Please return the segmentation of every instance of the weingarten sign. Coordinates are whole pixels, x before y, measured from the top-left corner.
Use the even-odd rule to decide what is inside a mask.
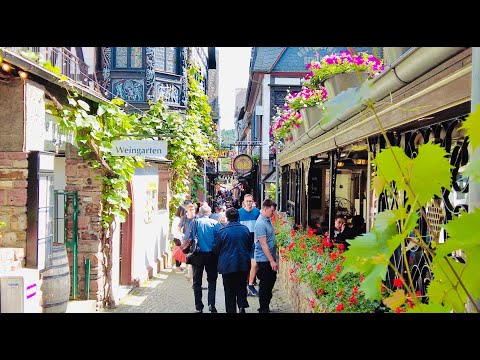
[[[152,158],[160,158],[164,159],[167,154],[167,141],[163,140],[113,140],[112,143],[112,154],[119,156],[136,156]]]

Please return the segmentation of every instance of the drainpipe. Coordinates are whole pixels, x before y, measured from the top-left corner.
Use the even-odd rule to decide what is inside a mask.
[[[87,258],[86,257],[84,262],[85,264],[85,296],[86,300],[89,300],[90,296],[90,290],[91,264],[91,260]]]
[[[370,98],[374,102],[380,100],[418,78],[429,71],[465,49],[465,47],[418,47],[411,48],[395,61],[387,67],[385,71],[372,80],[373,84]],[[342,116],[321,127],[317,125],[320,120],[314,125],[296,141],[283,150],[280,155],[283,157],[344,122],[364,109],[365,105],[359,105],[345,111]]]

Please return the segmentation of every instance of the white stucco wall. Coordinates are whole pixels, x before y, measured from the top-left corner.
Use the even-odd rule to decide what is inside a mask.
[[[24,97],[25,104],[25,150],[29,151],[32,150],[44,151],[45,129],[45,88],[41,85],[29,80],[25,80],[25,99]]]
[[[148,268],[154,268],[153,273],[156,273],[157,261],[164,253],[168,251],[168,211],[158,211],[158,166],[153,163],[147,163],[144,169],[136,169],[132,182],[132,186],[134,194],[135,217],[133,221],[135,225],[133,259],[133,276],[145,281],[148,277]]]

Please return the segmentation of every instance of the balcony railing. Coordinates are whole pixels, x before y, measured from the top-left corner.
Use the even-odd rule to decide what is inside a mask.
[[[35,60],[26,55],[33,53],[38,55],[38,61],[49,61],[52,66],[60,68],[60,74],[61,74],[92,89],[96,89],[97,80],[94,72],[89,73],[89,66],[83,61],[66,48],[62,47],[7,47],[6,49],[15,52],[24,57],[30,60]]]

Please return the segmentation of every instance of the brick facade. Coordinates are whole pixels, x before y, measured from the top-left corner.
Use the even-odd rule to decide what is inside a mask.
[[[102,180],[95,178],[101,175],[100,169],[93,169],[91,165],[81,157],[78,156],[78,149],[67,143],[66,154],[66,168],[65,172],[66,182],[66,191],[78,191],[78,278],[79,284],[78,289],[80,298],[84,298],[85,280],[85,274],[84,259],[90,259],[91,263],[90,298],[97,300],[97,307],[101,307],[103,296],[103,271],[101,263],[102,256],[101,249],[101,210]],[[73,265],[73,254],[69,250],[69,263]]]
[[[8,152],[0,151],[0,221],[6,222],[6,226],[1,230],[2,234],[0,238],[0,248],[14,248],[15,257],[14,261],[18,261],[18,264],[24,265],[26,242],[27,218],[27,185],[28,167],[27,154],[23,152]]]

